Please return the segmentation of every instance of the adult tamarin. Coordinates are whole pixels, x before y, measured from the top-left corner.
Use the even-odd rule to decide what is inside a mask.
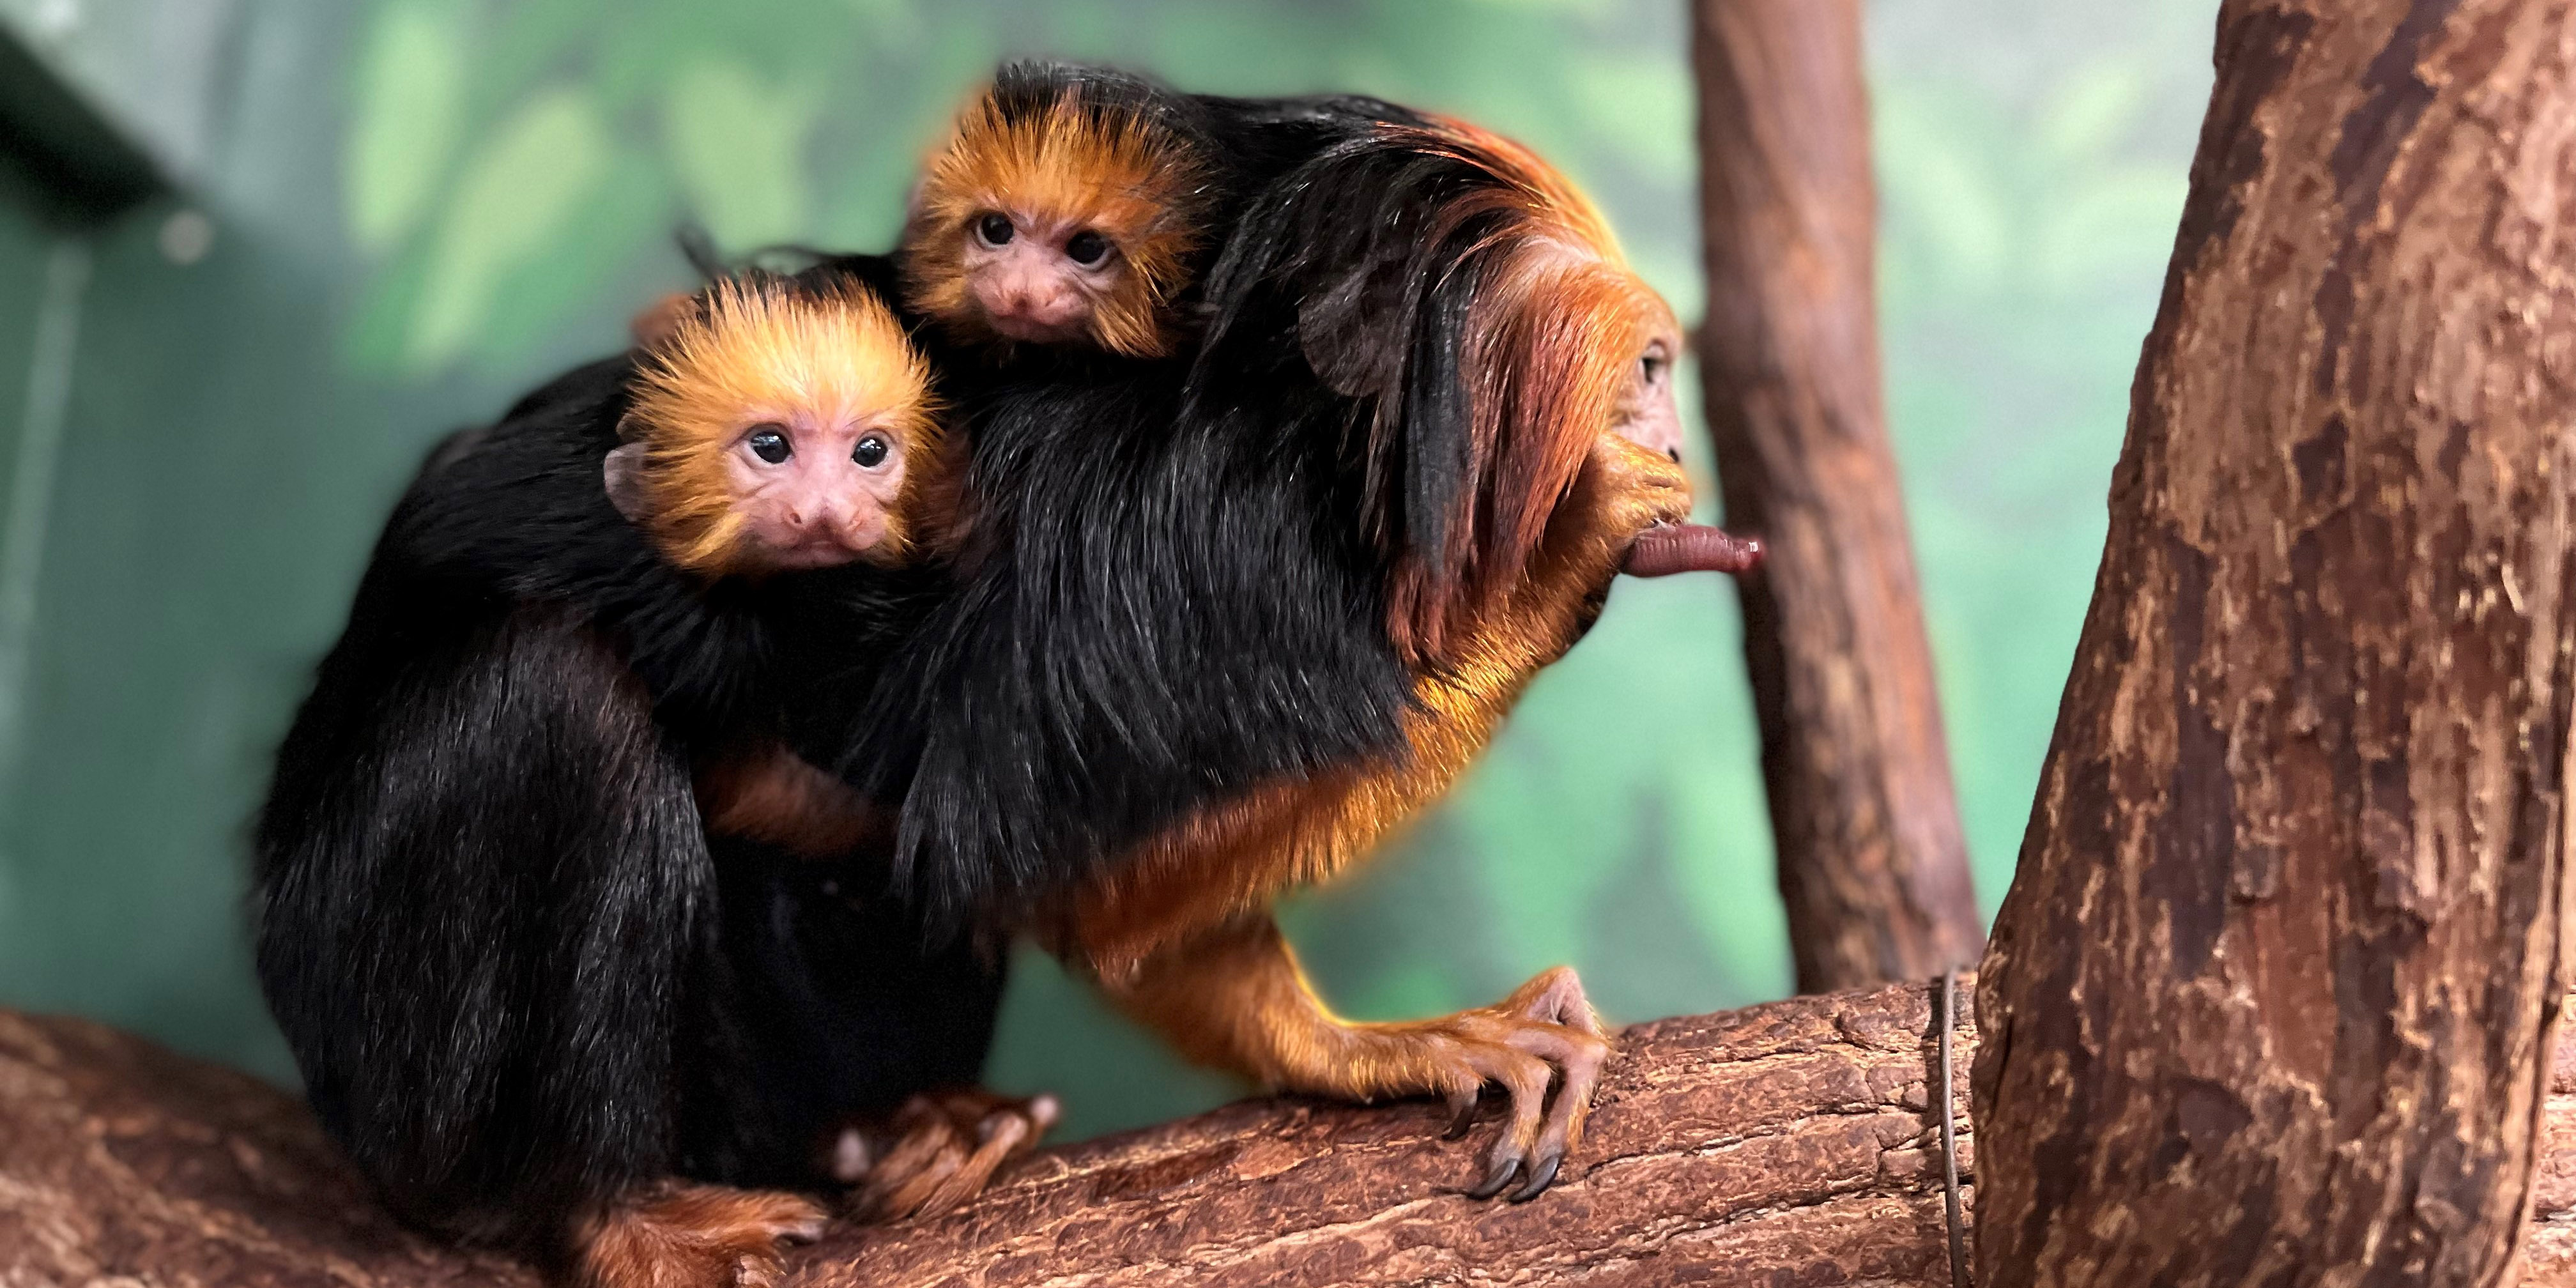
[[[853,686],[908,607],[900,572],[943,451],[927,367],[876,293],[830,275],[721,284],[663,347],[578,368],[522,401],[502,423],[443,445],[397,505],[360,584],[347,624],[288,733],[256,832],[256,933],[261,982],[325,1125],[401,1215],[440,1232],[515,1247],[590,1285],[729,1284],[774,1266],[777,1240],[815,1233],[823,1212],[797,1192],[827,1181],[822,1148],[835,1115],[899,1106],[915,1093],[976,1077],[1000,979],[969,947],[929,956],[897,905],[834,898],[834,877],[871,894],[867,869],[811,869],[740,842],[718,863],[695,795],[701,762],[785,742],[798,728],[802,686],[828,667]],[[928,1171],[931,1191],[952,1179],[954,1158],[898,1149],[866,1163]]]
[[[875,798],[902,802],[895,870],[933,915],[962,923],[1017,919],[1188,1055],[1281,1089],[1358,1099],[1432,1093],[1469,1112],[1487,1082],[1508,1092],[1511,1117],[1473,1194],[1540,1193],[1579,1134],[1608,1042],[1570,969],[1550,970],[1495,1006],[1413,1024],[1357,1024],[1333,1016],[1306,985],[1267,908],[1283,888],[1332,875],[1448,788],[1532,677],[1587,629],[1617,573],[1747,567],[1759,549],[1687,523],[1688,483],[1662,448],[1678,437],[1669,368],[1681,344],[1671,312],[1625,265],[1600,218],[1574,188],[1520,147],[1456,123],[1369,123],[1250,196],[1204,281],[1202,334],[1193,353],[1001,383],[968,426],[977,547],[958,588],[899,657],[847,770]]]

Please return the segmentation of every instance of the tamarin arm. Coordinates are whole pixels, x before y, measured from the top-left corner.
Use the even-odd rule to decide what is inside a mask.
[[[1163,1034],[1187,1058],[1255,1080],[1268,1088],[1363,1101],[1424,1094],[1443,1096],[1458,1113],[1462,1130],[1487,1082],[1504,1087],[1511,1115],[1475,1195],[1491,1195],[1521,1172],[1529,1179],[1518,1194],[1533,1195],[1551,1183],[1565,1153],[1577,1143],[1610,1045],[1572,970],[1560,966],[1540,974],[1498,1004],[1431,1020],[1391,1023],[1352,1022],[1333,1015],[1309,985],[1272,917],[1261,912],[1239,918],[1171,946],[1144,962],[1130,979],[1102,983],[1120,1009]],[[1548,1090],[1561,1074],[1561,1088],[1549,1104]]]
[[[775,845],[807,859],[844,856],[866,844],[891,840],[891,823],[864,795],[780,745],[774,743],[735,752],[704,765],[696,776],[696,793],[701,813],[710,832]]]

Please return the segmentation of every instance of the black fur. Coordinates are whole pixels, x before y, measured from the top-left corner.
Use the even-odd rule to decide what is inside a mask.
[[[989,397],[970,421],[981,555],[882,682],[849,776],[877,799],[903,801],[895,863],[932,925],[953,925],[1058,889],[1142,836],[1199,806],[1276,778],[1403,751],[1398,721],[1410,698],[1410,678],[1385,637],[1378,567],[1354,518],[1361,498],[1341,460],[1341,406],[1310,388],[1277,391],[1294,405],[1247,398],[1227,415],[1183,415],[1183,365],[1144,362],[1114,380],[1029,383]]]
[[[1472,220],[1434,236],[1438,208],[1464,192],[1507,180],[1422,130],[1378,128],[1401,109],[1324,107],[1315,137],[1340,137],[1248,197],[1207,279],[1203,350],[1177,361],[1017,364],[966,401],[982,555],[895,666],[845,771],[877,798],[904,802],[895,866],[934,926],[1012,914],[1089,876],[1155,831],[1258,786],[1361,763],[1391,767],[1408,754],[1401,723],[1418,681],[1388,627],[1388,578],[1408,558],[1448,571],[1454,525],[1476,500],[1480,478],[1460,366],[1492,226]],[[1177,112],[1245,101],[1190,99]]]
[[[843,744],[872,660],[937,584],[858,567],[705,588],[668,568],[606,499],[602,470],[624,408],[630,357],[579,368],[524,399],[500,424],[443,442],[395,509],[359,587],[347,624],[285,740],[255,838],[259,975],[324,1123],[400,1213],[430,1227],[556,1256],[572,1213],[628,1183],[678,1173],[721,1182],[812,1182],[813,1146],[833,1116],[886,1107],[911,1091],[973,1075],[998,1001],[999,967],[973,955],[924,956],[882,893],[883,866],[848,866],[833,896],[757,853],[720,872],[692,798],[692,762],[752,734]],[[926,1026],[914,1014],[927,998],[948,1018]]]

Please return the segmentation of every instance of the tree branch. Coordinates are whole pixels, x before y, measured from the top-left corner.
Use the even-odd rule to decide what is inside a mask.
[[[1770,548],[1764,572],[1741,583],[1746,656],[1761,732],[1766,785],[1799,990],[1812,993],[1921,977],[1974,962],[1982,941],[1897,473],[1884,422],[1874,291],[1875,196],[1857,0],[1694,0],[1694,60],[1700,93],[1701,211],[1709,296],[1700,336],[1705,402],[1730,525],[1761,533]]]
[[[902,1288],[907,1285],[1397,1284],[1465,1277],[1588,1284],[1948,1285],[1935,1121],[1925,1099],[1936,1045],[1928,990],[1913,985],[1808,998],[1630,1028],[1571,1178],[1526,1206],[1462,1199],[1487,1122],[1467,1142],[1440,1141],[1443,1114],[1429,1103],[1366,1108],[1252,1100],[1183,1122],[1045,1152],[1010,1168],[986,1197],[941,1220],[844,1229],[792,1259],[803,1288]],[[263,1084],[84,1021],[0,1015],[0,1284],[72,1284],[127,1275],[146,1284],[331,1284],[346,1288],[537,1288],[531,1274],[502,1260],[447,1251],[401,1230],[373,1205],[298,1102]],[[2564,1042],[2551,1096],[2525,1285],[2576,1288],[2576,1053]],[[1958,1060],[1962,1073],[1977,1048],[1964,984]]]

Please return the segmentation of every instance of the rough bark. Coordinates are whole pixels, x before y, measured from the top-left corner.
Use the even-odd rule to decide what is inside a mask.
[[[2143,353],[2102,566],[2014,885],[1997,920],[1978,1000],[1993,1035],[1975,1070],[1985,1169],[1977,1252],[1983,1285],[2490,1284],[2505,1280],[2523,1233],[2559,998],[2571,630],[2568,530],[2576,384],[2576,17],[2562,0],[2229,0],[2218,23],[2217,82],[2160,311]]]
[[[1934,1035],[1925,989],[1912,985],[1631,1028],[1568,1179],[1524,1206],[1462,1198],[1490,1120],[1466,1141],[1441,1141],[1444,1114],[1430,1102],[1371,1109],[1255,1100],[1161,1128],[1045,1152],[1010,1168],[984,1198],[945,1219],[846,1230],[795,1256],[795,1282],[820,1288],[916,1285],[1389,1284],[1469,1278],[1597,1285],[1715,1282],[1945,1284],[1937,1131],[1925,1099]],[[295,1101],[269,1087],[82,1021],[0,1016],[0,1284],[67,1286],[127,1275],[146,1284],[336,1284],[354,1288],[417,1288],[470,1283],[535,1288],[518,1267],[443,1251],[393,1226]]]
[[[1935,1036],[1926,989],[1902,986],[1793,1001],[1630,1029],[1575,1176],[1528,1206],[1468,1202],[1451,1192],[1468,1179],[1475,1142],[1440,1142],[1441,1116],[1426,1104],[1366,1110],[1258,1100],[1164,1127],[1045,1152],[1008,1170],[984,1199],[941,1220],[846,1230],[795,1257],[798,1286],[1369,1284],[1469,1277],[1532,1283],[1948,1286],[1935,1130],[1926,1105]],[[537,1288],[533,1276],[507,1262],[445,1250],[403,1232],[380,1213],[298,1103],[268,1086],[82,1021],[0,1016],[0,1284],[38,1286],[95,1283]],[[2561,1031],[2524,1285],[2576,1288],[2576,1049],[2576,1034]],[[1958,1053],[1960,1110],[1976,1036],[1963,988]]]
[[[1706,407],[1730,526],[1763,534],[1770,548],[1765,572],[1741,583],[1747,660],[1761,732],[1766,783],[1799,989],[1806,993],[1928,976],[1975,959],[1982,935],[1951,778],[1896,468],[1885,430],[1874,298],[1875,198],[1860,50],[1859,0],[1694,0],[1707,312],[1699,334]]]

